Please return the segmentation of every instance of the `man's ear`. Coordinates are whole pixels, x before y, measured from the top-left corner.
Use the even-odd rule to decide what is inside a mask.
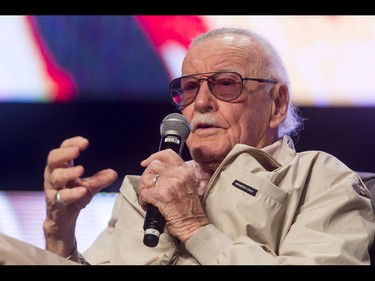
[[[273,87],[272,94],[272,108],[271,112],[272,116],[270,116],[270,127],[273,128],[277,128],[285,119],[287,115],[287,113],[289,102],[290,97],[289,94],[289,90],[286,84],[282,83],[278,83]]]

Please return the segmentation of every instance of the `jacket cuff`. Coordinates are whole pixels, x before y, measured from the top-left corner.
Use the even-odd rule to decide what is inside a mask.
[[[188,251],[197,259],[199,263],[203,265],[207,265],[216,263],[218,256],[222,254],[222,252],[229,248],[233,246],[233,241],[225,235],[218,229],[212,224],[208,224],[201,229],[196,233],[187,241],[185,246]]]

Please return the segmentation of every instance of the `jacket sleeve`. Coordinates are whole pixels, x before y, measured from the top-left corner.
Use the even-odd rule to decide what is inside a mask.
[[[111,218],[108,223],[107,227],[102,231],[91,246],[81,254],[79,254],[81,263],[98,264],[108,264],[110,261],[110,253],[112,241],[116,223],[118,219],[119,212],[121,204],[122,198],[120,192],[115,201],[112,212]]]
[[[263,247],[246,236],[239,236],[236,240],[232,240],[221,231],[213,225],[207,225],[192,236],[186,243],[186,249],[203,265],[212,265],[216,264],[227,265],[260,265],[262,264],[267,265],[278,264],[276,257],[274,255],[267,253]]]
[[[297,211],[294,222],[280,247],[279,258],[280,262],[288,264],[300,264],[304,263],[315,264],[370,264],[369,249],[374,240],[375,230],[375,221],[370,199],[371,195],[360,178],[354,172],[349,174],[335,177],[326,185],[321,188],[315,188],[311,184],[303,199],[304,202]],[[335,171],[330,171],[332,175]]]

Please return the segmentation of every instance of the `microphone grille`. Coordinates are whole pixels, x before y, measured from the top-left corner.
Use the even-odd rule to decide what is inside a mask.
[[[177,135],[183,139],[183,141],[186,141],[190,133],[190,124],[186,117],[179,113],[172,113],[168,115],[162,120],[160,127],[160,132],[161,136],[164,136],[168,134],[172,134]]]

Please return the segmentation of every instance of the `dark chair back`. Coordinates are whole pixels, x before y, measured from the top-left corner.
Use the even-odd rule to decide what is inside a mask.
[[[365,184],[372,195],[371,201],[372,207],[375,213],[375,173],[363,172],[357,172],[362,179]],[[371,264],[374,265],[375,265],[375,243],[373,243],[373,244],[369,251],[371,259]]]

